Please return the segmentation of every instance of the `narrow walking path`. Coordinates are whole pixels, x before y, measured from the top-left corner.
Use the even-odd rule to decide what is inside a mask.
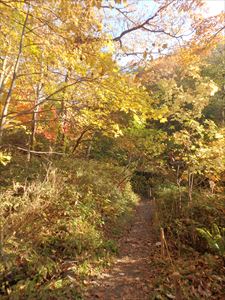
[[[137,208],[132,227],[128,233],[128,234],[121,239],[119,245],[119,255],[117,259],[110,269],[105,271],[101,276],[90,283],[90,287],[89,294],[86,299],[89,300],[99,299],[104,300],[144,300],[150,299],[149,295],[152,288],[152,280],[154,280],[155,275],[150,268],[152,253],[156,251],[155,241],[153,241],[152,226],[152,210],[150,201],[142,200]]]

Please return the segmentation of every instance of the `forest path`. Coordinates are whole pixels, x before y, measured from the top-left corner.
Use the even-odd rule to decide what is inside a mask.
[[[150,201],[146,200],[142,200],[139,204],[130,230],[127,235],[122,237],[119,243],[119,254],[114,264],[97,278],[90,282],[90,288],[88,292],[88,296],[84,299],[91,300],[97,299],[104,300],[143,300],[151,299],[149,295],[152,289],[152,281],[156,276],[150,265],[155,251],[158,251],[155,246],[154,235],[152,231],[152,205]]]

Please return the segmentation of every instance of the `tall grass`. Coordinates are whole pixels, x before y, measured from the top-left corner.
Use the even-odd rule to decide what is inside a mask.
[[[26,170],[26,174],[33,179],[24,178],[24,180],[7,182],[7,186],[1,189],[0,220],[1,229],[0,292],[5,299],[60,299],[64,297],[66,292],[73,299],[79,298],[79,291],[82,284],[80,273],[87,273],[92,271],[92,261],[96,264],[106,263],[111,252],[116,252],[116,244],[112,239],[115,233],[120,231],[120,227],[132,212],[132,208],[138,200],[137,196],[133,193],[129,182],[125,180],[123,186],[119,185],[122,180],[123,173],[121,168],[92,161],[86,162],[81,160],[65,159],[53,163],[46,168],[42,167],[40,174],[32,175],[32,165],[30,169],[31,173]],[[8,172],[12,172],[9,165]],[[68,262],[69,267],[64,266]],[[71,295],[77,291],[75,296]]]

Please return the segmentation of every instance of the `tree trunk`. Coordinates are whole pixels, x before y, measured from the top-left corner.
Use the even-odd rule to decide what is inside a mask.
[[[43,86],[42,83],[38,83],[37,87],[36,98],[34,104],[35,107],[32,116],[32,125],[30,138],[29,145],[29,149],[27,157],[27,160],[30,161],[31,159],[31,151],[34,151],[35,149],[35,139],[37,127],[38,121],[38,115],[40,107],[41,97],[41,91]]]
[[[8,56],[7,56],[3,59],[2,72],[1,70],[0,81],[0,95],[3,89],[4,85],[4,84],[6,80],[7,66]]]
[[[4,128],[5,124],[6,124],[8,111],[11,100],[12,94],[16,79],[21,57],[23,46],[23,42],[25,34],[26,25],[28,20],[29,12],[29,6],[28,8],[25,19],[23,25],[20,39],[18,52],[14,66],[13,71],[12,78],[8,92],[6,96],[5,102],[3,107],[2,114],[0,120],[0,144],[1,144],[3,133]]]
[[[193,190],[194,178],[194,174],[189,172],[188,175],[188,188],[189,204],[193,203],[192,202],[192,196]]]
[[[93,133],[95,134],[93,134],[87,149],[86,156],[87,161],[90,157],[91,152],[93,144],[94,138],[96,134],[96,132]]]
[[[63,95],[61,102],[61,104],[60,113],[59,111],[58,117],[60,120],[60,125],[58,129],[57,138],[57,142],[56,143],[60,149],[61,150],[64,152],[66,152],[65,145],[66,138],[65,134],[66,116],[65,98],[65,92],[64,90]],[[69,76],[68,71],[67,71],[64,82],[66,83],[68,82],[68,78]]]

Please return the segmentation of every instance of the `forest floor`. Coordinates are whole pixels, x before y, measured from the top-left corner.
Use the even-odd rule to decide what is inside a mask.
[[[113,264],[96,278],[90,279],[88,292],[86,294],[86,299],[91,300],[95,299],[108,300],[138,300],[151,299],[150,296],[153,287],[152,283],[156,275],[154,268],[152,268],[152,258],[159,250],[156,245],[156,241],[154,237],[152,222],[152,212],[153,208],[151,202],[143,199],[139,204],[136,211],[132,225],[127,233],[119,240],[119,251],[118,256]]]

